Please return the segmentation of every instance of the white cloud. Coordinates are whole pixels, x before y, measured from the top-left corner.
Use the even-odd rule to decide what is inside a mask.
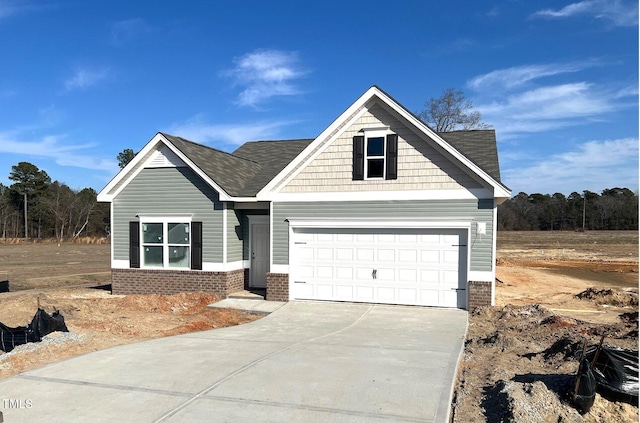
[[[486,74],[477,76],[471,79],[467,84],[470,88],[477,90],[485,90],[497,87],[511,89],[519,87],[525,84],[541,78],[567,73],[576,72],[598,65],[597,62],[591,61],[587,62],[538,64],[527,65],[492,71]]]
[[[115,22],[111,28],[111,40],[113,44],[120,45],[135,39],[153,31],[153,28],[144,20],[140,18],[133,18]]]
[[[615,0],[587,0],[570,4],[558,10],[550,9],[539,10],[532,15],[533,17],[552,18],[568,18],[578,16],[588,16],[609,21],[616,26],[635,26],[638,22],[638,6],[637,1],[633,0],[629,1]]]
[[[88,88],[107,78],[108,74],[108,70],[104,69],[93,70],[89,69],[79,69],[69,78],[64,82],[65,89],[69,91],[77,89],[81,89],[80,90]]]
[[[236,102],[239,106],[255,106],[274,96],[288,96],[297,95],[302,93],[293,82],[307,74],[300,66],[296,53],[273,50],[256,50],[235,60],[235,68],[222,72],[223,76],[233,78],[238,86],[244,87]]]
[[[467,85],[477,93],[474,99],[475,108],[481,113],[484,121],[499,129],[503,140],[511,138],[518,134],[527,133],[536,133],[603,120],[612,113],[637,104],[636,97],[637,88],[632,86],[624,88],[604,87],[590,82],[580,81],[561,83],[553,83],[559,79],[552,77],[579,72],[593,66],[604,66],[602,62],[592,61],[565,63],[535,64],[495,70],[475,77],[468,81]],[[550,79],[546,85],[539,83],[545,79]]]
[[[248,141],[265,140],[277,138],[280,129],[287,126],[298,122],[295,121],[262,121],[245,124],[213,124],[205,122],[202,115],[197,115],[183,123],[177,123],[170,126],[169,133],[194,141],[207,144],[215,142],[219,142],[227,144],[240,145]]]
[[[66,140],[66,135],[53,135],[43,136],[38,139],[32,140],[21,140],[18,133],[12,131],[0,132],[0,152],[8,154],[13,154],[28,157],[51,159],[61,166],[69,166],[87,169],[105,171],[115,175],[117,168],[116,161],[97,157],[93,154],[87,154],[81,153],[95,147],[96,143],[78,144],[66,144],[62,141]]]
[[[539,192],[551,194],[557,192],[568,194],[574,191],[582,192],[585,188],[598,193],[606,188],[619,187],[626,187],[633,190],[638,188],[638,138],[624,138],[620,139],[597,141],[590,141],[581,145],[575,150],[553,155],[548,158],[540,160],[527,167],[520,166],[503,168],[502,179],[515,193],[520,192],[534,193]]]

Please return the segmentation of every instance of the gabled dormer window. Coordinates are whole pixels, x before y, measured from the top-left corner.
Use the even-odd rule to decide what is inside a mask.
[[[397,179],[397,134],[388,134],[388,129],[380,130],[381,129],[369,130],[364,129],[364,135],[353,136],[353,180],[367,180],[384,179],[388,180]]]

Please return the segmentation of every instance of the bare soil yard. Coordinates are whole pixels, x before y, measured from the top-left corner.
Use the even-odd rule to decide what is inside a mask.
[[[604,345],[638,349],[638,232],[499,232],[496,295],[496,307],[482,307],[469,314],[469,327],[452,408],[453,422],[638,422],[638,406],[597,396],[593,407],[589,413],[581,416],[572,405],[569,397],[583,344],[595,345],[606,335]]]
[[[482,307],[469,314],[469,329],[452,407],[453,422],[638,422],[638,407],[627,403],[611,401],[598,395],[591,411],[583,416],[573,408],[567,396],[579,363],[574,354],[581,352],[583,341],[594,345],[606,334],[605,344],[638,349],[638,232],[606,232],[500,232],[498,236],[498,254],[496,307]],[[213,295],[203,293],[181,294],[171,296],[149,295],[114,296],[103,290],[68,287],[80,285],[101,285],[109,283],[109,245],[77,244],[0,244],[0,280],[10,279],[12,292],[0,294],[0,321],[11,326],[24,325],[31,320],[39,302],[46,311],[60,310],[71,332],[50,334],[42,342],[22,346],[7,354],[0,353],[0,379],[64,358],[116,345],[145,339],[244,323],[260,317],[231,310],[206,310],[205,305],[218,300]]]

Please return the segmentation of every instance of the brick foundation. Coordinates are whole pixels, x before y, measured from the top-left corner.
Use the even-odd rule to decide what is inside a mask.
[[[244,287],[244,279],[245,271],[242,269],[226,272],[187,271],[134,269],[111,269],[112,294],[175,294],[181,292],[193,292],[197,291],[212,292],[219,295],[221,299],[227,298],[230,293],[242,291]]]
[[[469,281],[468,287],[469,291],[469,303],[468,310],[471,311],[475,308],[480,306],[491,305],[492,293],[492,282]]]
[[[289,274],[277,273],[267,273],[267,283],[266,300],[271,301],[289,301]]]

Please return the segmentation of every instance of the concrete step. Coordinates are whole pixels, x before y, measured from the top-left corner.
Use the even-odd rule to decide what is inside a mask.
[[[260,300],[265,300],[265,296],[258,293],[248,291],[244,290],[245,291],[241,291],[233,293],[228,296],[228,298],[235,299],[239,299]]]

